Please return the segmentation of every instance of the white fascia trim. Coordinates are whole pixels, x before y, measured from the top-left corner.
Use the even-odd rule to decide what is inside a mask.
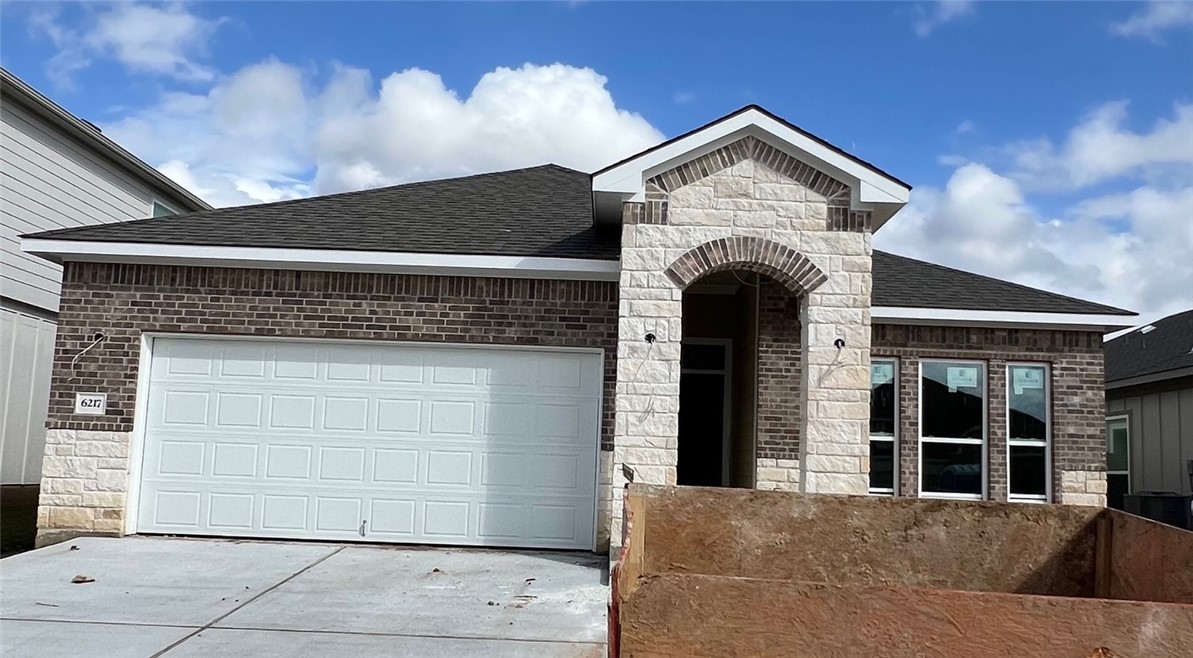
[[[698,151],[707,152],[723,145],[720,141],[758,130],[788,145],[802,155],[799,159],[860,182],[858,201],[864,203],[887,203],[906,204],[909,199],[909,188],[796,131],[755,109],[750,109],[692,135],[594,176],[592,189],[596,192],[614,192],[631,195],[640,194],[643,183],[643,173]]]
[[[74,261],[254,268],[271,268],[355,272],[377,272],[407,274],[437,274],[471,276],[617,281],[620,275],[620,261],[540,257],[304,249],[206,246],[190,245],[73,241],[27,238],[21,241],[21,250],[55,261]]]
[[[888,307],[876,306],[871,309],[871,321],[896,322],[915,324],[964,326],[994,326],[1036,328],[1081,329],[1104,331],[1114,327],[1129,326],[1135,320],[1135,315],[1088,314],[1023,312],[907,307]]]

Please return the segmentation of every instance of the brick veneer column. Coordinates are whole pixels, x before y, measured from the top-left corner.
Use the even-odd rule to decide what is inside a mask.
[[[1008,456],[1009,448],[1007,430],[1007,363],[1006,359],[992,358],[986,362],[988,383],[987,395],[988,443],[987,455],[988,467],[987,500],[1007,502],[1009,489]]]
[[[761,278],[760,283],[757,324],[756,467],[756,487],[761,489],[794,490],[799,489],[800,427],[803,403],[802,382],[802,352],[799,296],[770,279]]]
[[[918,467],[919,445],[919,397],[918,393],[920,366],[919,359],[914,356],[902,356],[899,361],[899,425],[897,463],[899,482],[897,495],[907,497],[919,497],[919,471]],[[885,351],[880,356],[893,356]],[[876,358],[880,354],[875,352]]]

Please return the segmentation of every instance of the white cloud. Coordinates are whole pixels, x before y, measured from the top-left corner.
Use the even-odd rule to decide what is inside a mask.
[[[973,13],[975,9],[975,4],[973,0],[939,0],[929,7],[920,4],[915,7],[916,18],[913,24],[913,28],[917,36],[924,38],[943,25],[954,21]]]
[[[366,70],[337,65],[316,85],[319,73],[272,59],[245,68],[222,80],[205,94],[168,93],[154,106],[104,126],[105,133],[216,205],[235,205],[549,163],[591,171],[661,141],[664,136],[640,116],[617,107],[602,76],[592,70],[559,64],[496,69],[484,75],[466,96],[446,87],[439,75],[417,68],[389,74],[377,85]]]
[[[1060,293],[1139,311],[1146,317],[1157,317],[1189,307],[1193,302],[1189,281],[1193,281],[1193,227],[1188,220],[1193,203],[1193,184],[1164,189],[1143,185],[1127,193],[1093,196],[1052,217],[1035,209],[1017,182],[975,162],[958,167],[943,189],[915,189],[911,203],[875,237],[875,247]]]
[[[1149,132],[1136,132],[1125,126],[1128,106],[1127,101],[1114,101],[1096,108],[1072,129],[1059,147],[1046,138],[1012,143],[1006,149],[1012,158],[1015,170],[1011,176],[1034,189],[1081,189],[1123,176],[1138,176],[1149,177],[1177,172],[1186,180],[1193,171],[1193,104],[1175,104],[1172,118],[1158,120]]]
[[[1145,8],[1135,13],[1125,20],[1110,25],[1111,34],[1131,38],[1136,37],[1146,39],[1155,43],[1162,43],[1162,34],[1169,30],[1182,27],[1193,27],[1193,3],[1185,0],[1150,1]]]
[[[955,129],[955,133],[959,135],[969,133],[976,129],[976,124],[971,120],[966,119],[958,124]]]
[[[57,8],[35,11],[30,20],[31,31],[46,35],[60,51],[47,62],[47,72],[58,84],[70,85],[73,72],[89,67],[97,57],[110,57],[132,72],[161,75],[188,82],[207,82],[216,78],[216,71],[198,61],[207,54],[208,44],[223,20],[209,20],[192,13],[181,3],[157,5],[120,2],[108,5],[88,15],[87,25],[77,29],[63,27]]]

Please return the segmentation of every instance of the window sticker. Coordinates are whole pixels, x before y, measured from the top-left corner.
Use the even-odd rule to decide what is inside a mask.
[[[947,373],[946,382],[950,393],[955,393],[960,388],[977,388],[978,384],[978,368],[971,366],[958,366],[956,367],[947,367]]]
[[[1037,368],[1012,368],[1012,381],[1014,393],[1019,396],[1026,390],[1031,389],[1038,390],[1044,388],[1044,373],[1043,369]]]
[[[871,368],[871,387],[880,386],[889,383],[893,380],[893,363],[872,363]]]

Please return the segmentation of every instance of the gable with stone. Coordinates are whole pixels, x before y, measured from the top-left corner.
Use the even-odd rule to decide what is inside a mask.
[[[42,543],[86,533],[158,533],[607,550],[621,538],[621,493],[626,482],[787,489],[823,493],[1105,504],[1101,335],[1132,320],[1126,311],[876,251],[870,240],[908,202],[909,185],[753,105],[593,174],[548,166],[293,201],[24,236],[22,248],[65,266],[39,523]],[[102,414],[77,407],[80,396],[103,397]]]

